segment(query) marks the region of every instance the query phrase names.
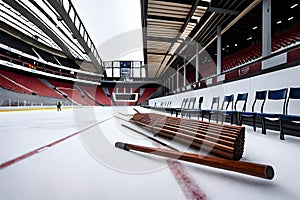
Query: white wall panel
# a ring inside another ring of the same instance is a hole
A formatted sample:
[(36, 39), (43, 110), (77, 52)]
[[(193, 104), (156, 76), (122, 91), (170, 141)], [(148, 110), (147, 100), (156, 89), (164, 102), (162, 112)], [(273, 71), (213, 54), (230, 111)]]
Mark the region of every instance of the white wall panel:
[[(181, 103), (184, 98), (197, 97), (204, 96), (204, 99), (202, 108), (210, 108), (211, 102), (212, 97), (216, 96), (220, 96), (220, 107), (222, 102), (225, 95), (235, 94), (235, 99), (238, 93), (243, 93), (248, 92), (248, 101), (246, 109), (247, 111), (251, 111), (251, 107), (255, 96), (255, 91), (268, 90), (275, 90), (283, 88), (300, 87), (300, 66), (289, 68), (265, 74), (260, 75), (246, 79), (241, 80), (224, 84), (202, 89), (164, 97), (153, 99), (149, 101), (149, 105), (153, 106), (156, 101), (158, 106), (161, 102), (172, 101), (172, 107), (180, 107)], [(274, 102), (268, 101), (265, 106), (264, 112), (271, 112), (282, 113), (282, 102)], [(288, 111), (290, 113), (296, 114), (300, 114), (300, 100), (298, 101), (291, 101), (290, 107)], [(198, 107), (198, 97), (197, 102), (195, 107)]]

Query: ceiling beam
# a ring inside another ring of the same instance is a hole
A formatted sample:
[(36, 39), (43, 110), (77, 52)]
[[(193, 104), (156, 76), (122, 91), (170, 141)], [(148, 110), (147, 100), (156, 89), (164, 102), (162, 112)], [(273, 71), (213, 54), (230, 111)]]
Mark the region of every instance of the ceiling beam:
[(152, 52), (148, 52), (147, 55), (164, 55), (162, 56), (166, 55), (171, 56), (171, 54), (166, 53), (168, 54), (164, 53)]
[[(150, 19), (152, 19), (163, 20), (168, 21), (183, 22), (184, 23), (186, 22), (186, 18), (178, 18), (172, 17), (162, 16), (152, 15), (148, 15), (147, 18)], [(195, 23), (197, 23), (197, 20), (193, 19), (191, 19), (190, 22)]]
[[(93, 64), (99, 73), (103, 74), (105, 70), (103, 66), (102, 65), (102, 61), (100, 57), (96, 47), (92, 41), (91, 38), (88, 33), (77, 13), (74, 6), (72, 4), (70, 0), (69, 2), (69, 6), (68, 11), (72, 10), (74, 13), (74, 19), (72, 20), (64, 7), (63, 2), (58, 0), (54, 0), (52, 1), (48, 1), (49, 3), (56, 11), (64, 21), (75, 37), (81, 46), (82, 46), (86, 53), (90, 58)], [(79, 21), (79, 27), (76, 27), (76, 21)]]
[(221, 8), (213, 7), (209, 7), (208, 10), (208, 12), (222, 13), (223, 14), (238, 15), (239, 13), (239, 11), (232, 10)]
[(51, 47), (43, 43), (37, 42), (36, 41), (36, 40), (29, 36), (25, 34), (24, 34), (17, 29), (1, 21), (0, 22), (0, 29), (8, 34), (12, 35), (12, 36), (21, 40), (29, 44), (34, 47), (50, 53), (57, 56), (64, 57), (65, 59), (66, 55), (63, 52), (57, 49)]
[(148, 36), (147, 39), (147, 41), (154, 41), (163, 42), (167, 42), (172, 43), (176, 41), (176, 38), (171, 38), (157, 37)]
[[(258, 5), (262, 0), (255, 0), (249, 5), (237, 16), (221, 31), (221, 35), (222, 35), (227, 31), (242, 18)], [(214, 35), (216, 36), (202, 48), (198, 53), (199, 54), (201, 53), (217, 39), (217, 35)], [(187, 61), (187, 64), (191, 62), (196, 56), (195, 54), (191, 59)]]
[(66, 55), (66, 56), (72, 60), (75, 60), (75, 58), (70, 52), (68, 48), (48, 27), (36, 17), (27, 10), (25, 8), (15, 1), (9, 0), (3, 0), (3, 2), (4, 2), (11, 6), (11, 7), (19, 12), (29, 20), (32, 22), (45, 33), (61, 48)]
[[(181, 4), (190, 5), (190, 6), (194, 5), (195, 1), (196, 0), (163, 0), (163, 1), (171, 3), (177, 3)], [(206, 6), (208, 6), (208, 2), (202, 1), (201, 0), (198, 4), (200, 6), (208, 7)]]
[[(196, 0), (195, 2), (194, 0), (193, 6), (192, 6), (188, 16), (187, 17), (184, 21), (184, 23), (179, 32), (176, 38), (176, 40), (178, 40), (181, 34), (182, 33), (183, 33), (188, 24), (188, 23), (193, 21), (192, 17), (197, 8), (197, 7), (199, 4), (200, 0)], [(163, 59), (159, 68), (159, 69), (156, 74), (155, 77), (158, 75), (158, 71), (159, 71), (167, 56), (166, 54), (164, 58), (165, 59)], [(172, 59), (173, 59), (174, 55), (172, 55), (172, 56), (168, 61), (166, 65), (167, 66)], [(169, 52), (171, 50), (172, 46), (173, 45), (171, 45), (167, 52)], [(198, 21), (196, 19), (194, 23), (196, 23), (197, 25)]]

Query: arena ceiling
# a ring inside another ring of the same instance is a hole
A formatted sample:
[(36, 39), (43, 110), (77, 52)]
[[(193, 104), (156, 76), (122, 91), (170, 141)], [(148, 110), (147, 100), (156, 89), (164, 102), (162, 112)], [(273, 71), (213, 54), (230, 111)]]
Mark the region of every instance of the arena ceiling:
[[(0, 0), (0, 29), (7, 32), (13, 29), (14, 33), (10, 32), (10, 34), (16, 35), (16, 31), (22, 34), (21, 38), (27, 42), (31, 39), (36, 40), (35, 45), (40, 44), (40, 48), (45, 49), (51, 53), (51, 48), (54, 52), (58, 51), (62, 52), (65, 56), (74, 61), (88, 61), (94, 65), (86, 64), (80, 65), (83, 70), (94, 72), (103, 73), (103, 63), (92, 40), (89, 35), (75, 8), (70, 0), (38, 0), (40, 1), (32, 0)], [(10, 28), (4, 28), (8, 26)]]
[[(200, 0), (196, 1), (192, 0), (141, 0), (142, 10), (142, 23), (145, 28), (143, 33), (144, 43), (144, 58), (148, 68), (148, 76), (151, 78), (161, 78), (170, 67), (176, 69), (178, 65), (180, 66), (195, 59), (196, 48), (195, 43), (199, 44), (211, 57), (202, 62), (209, 62), (216, 61), (216, 54), (217, 50), (216, 46), (217, 30), (217, 26), (220, 25), (222, 30), (222, 56), (226, 56), (244, 48), (252, 43), (256, 41), (261, 41), (262, 13), (262, 0)], [(272, 34), (281, 29), (283, 29), (300, 22), (297, 16), (300, 6), (297, 6), (298, 0), (288, 0), (284, 1), (272, 1)]]
[[(171, 69), (193, 60), (196, 52), (194, 42), (200, 45), (211, 57), (201, 62), (210, 62), (216, 60), (216, 44), (217, 26), (221, 24), (222, 30), (222, 56), (226, 56), (244, 48), (254, 42), (261, 40), (261, 32), (262, 16), (261, 5), (262, 0), (141, 0), (141, 16), (143, 28), (144, 58), (148, 69), (147, 74), (150, 79), (160, 80), (166, 73), (167, 69)], [(41, 0), (37, 1), (33, 0), (0, 0), (0, 28), (9, 26), (14, 29), (22, 33), (23, 35), (35, 40), (42, 45), (52, 48), (55, 53), (59, 51), (71, 59), (75, 59), (91, 61), (94, 65), (89, 64), (83, 69), (89, 71), (103, 73), (103, 63), (87, 32), (70, 0)], [(299, 19), (298, 15), (300, 6), (295, 6), (299, 0), (287, 0), (283, 1), (272, 1), (272, 34), (291, 25), (299, 23)]]

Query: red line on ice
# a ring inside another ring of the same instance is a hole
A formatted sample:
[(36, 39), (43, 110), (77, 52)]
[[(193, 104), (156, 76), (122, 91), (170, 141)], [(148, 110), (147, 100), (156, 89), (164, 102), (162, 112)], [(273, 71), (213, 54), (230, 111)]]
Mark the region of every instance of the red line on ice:
[[(167, 159), (168, 166), (177, 182), (187, 199), (198, 200), (206, 200), (207, 198), (206, 194), (203, 192), (201, 190), (194, 180), (190, 176), (186, 171), (184, 167), (180, 162), (169, 159)], [(161, 148), (162, 146), (156, 143), (153, 143), (155, 146)]]
[(72, 137), (81, 133), (96, 126), (101, 123), (110, 119), (111, 118), (109, 118), (99, 122), (98, 122), (86, 128), (72, 134), (62, 138), (58, 140), (41, 147), (40, 147), (22, 155), (15, 158), (6, 162), (2, 163), (0, 166), (0, 170), (1, 170), (9, 166), (18, 162), (34, 155), (38, 153), (42, 150), (42, 149), (51, 147)]
[(168, 159), (167, 162), (172, 173), (178, 184), (182, 190), (185, 195), (187, 199), (200, 200), (206, 200), (207, 198), (205, 193), (201, 191), (201, 190), (194, 180), (191, 178), (184, 168), (184, 167), (180, 162)]

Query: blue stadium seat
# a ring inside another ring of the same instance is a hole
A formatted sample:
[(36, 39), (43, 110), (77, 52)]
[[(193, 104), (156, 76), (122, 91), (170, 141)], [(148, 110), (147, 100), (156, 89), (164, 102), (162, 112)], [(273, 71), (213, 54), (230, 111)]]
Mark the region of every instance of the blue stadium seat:
[(275, 120), (279, 120), (279, 118), (283, 113), (284, 115), (286, 99), (288, 90), (288, 88), (283, 88), (285, 89), (273, 90), (269, 90), (268, 93), (268, 97), (267, 102), (269, 102), (271, 100), (280, 101), (281, 99), (282, 103), (282, 113), (266, 113), (262, 112), (260, 113), (256, 113), (256, 117), (261, 117), (262, 123), (262, 134), (266, 134), (266, 126), (265, 124), (266, 118)]
[[(228, 95), (224, 97), (221, 108), (221, 110), (218, 110), (217, 114), (220, 115), (222, 115), (221, 118), (223, 124), (223, 119), (225, 115), (226, 111), (229, 114), (232, 110), (233, 112), (233, 105), (234, 95), (232, 94), (233, 95)], [(228, 108), (231, 103), (231, 108), (229, 111)], [(233, 121), (232, 119), (231, 122)], [(224, 107), (225, 105), (225, 109)]]
[(290, 100), (300, 100), (300, 88), (290, 88), (289, 95), (286, 103), (285, 110), (285, 114), (280, 116), (279, 118), (280, 126), (280, 139), (283, 140), (284, 140), (284, 132), (283, 123), (286, 122), (295, 122), (300, 121), (300, 116), (298, 115), (292, 115), (288, 114), (288, 112), (289, 104)]
[(186, 111), (191, 110), (193, 110), (196, 102), (196, 97), (191, 97), (193, 98), (190, 98), (187, 108), (183, 108), (181, 112), (181, 115), (183, 118), (186, 113), (187, 115)]
[[(214, 97), (212, 98), (211, 109), (205, 109), (201, 111), (202, 117), (202, 122), (205, 115), (208, 115), (209, 119), (210, 122), (211, 118), (211, 115), (217, 112), (218, 112), (219, 108), (219, 99), (221, 98), (217, 97)], [(218, 115), (216, 115), (216, 120), (218, 123)]]
[(199, 119), (201, 111), (201, 107), (203, 102), (203, 96), (201, 96), (200, 98), (199, 96), (198, 105), (198, 109), (185, 109), (184, 111), (187, 117), (188, 116), (190, 119), (193, 114), (197, 114), (198, 119)]
[[(248, 93), (244, 93), (242, 94), (238, 94), (237, 98), (234, 105), (234, 110), (227, 110), (230, 102), (228, 102), (226, 108), (226, 110), (221, 110), (219, 111), (222, 116), (221, 115), (222, 120), (222, 124), (223, 122), (224, 117), (229, 116), (230, 116), (231, 120), (231, 124), (233, 124), (233, 119), (234, 113), (237, 116), (238, 116), (239, 111), (238, 113), (237, 109), (237, 105), (239, 102), (243, 102), (243, 105), (241, 111), (244, 112), (245, 112), (246, 106), (248, 95)], [(233, 95), (230, 96), (232, 96), (231, 98), (227, 98), (227, 100), (231, 100), (229, 101), (231, 102), (233, 102)], [(239, 124), (238, 119), (238, 117), (237, 117), (236, 122), (238, 124)], [(224, 100), (225, 102), (225, 97)], [(231, 104), (233, 105), (233, 103)], [(223, 103), (224, 105), (224, 102)], [(223, 108), (223, 105), (222, 106)]]
[(263, 112), (263, 107), (266, 99), (267, 93), (267, 91), (256, 91), (256, 93), (254, 101), (252, 105), (252, 112), (239, 112), (239, 124), (242, 125), (243, 123), (243, 118), (252, 118), (253, 124), (253, 130), (256, 131), (256, 117), (255, 106), (258, 101), (262, 102), (261, 103), (260, 112)]
[(180, 112), (181, 114), (182, 109), (186, 108), (187, 103), (189, 100), (189, 98), (184, 98), (181, 104), (181, 107), (179, 108), (170, 108), (165, 111), (171, 111), (171, 115), (173, 115), (174, 111), (176, 115), (176, 118)]

